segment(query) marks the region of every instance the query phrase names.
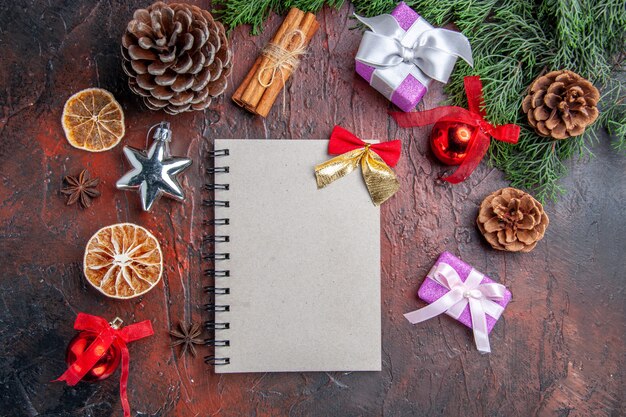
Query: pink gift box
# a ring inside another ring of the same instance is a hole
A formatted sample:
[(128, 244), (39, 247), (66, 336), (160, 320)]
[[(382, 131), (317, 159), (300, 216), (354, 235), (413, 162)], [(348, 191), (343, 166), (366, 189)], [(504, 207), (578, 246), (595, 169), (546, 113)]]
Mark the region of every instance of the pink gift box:
[[(450, 291), (449, 290), (428, 276), (427, 276), (418, 291), (419, 298), (430, 304), (437, 300)], [(438, 264), (443, 262), (451, 266), (458, 274), (460, 279), (465, 282), (472, 269), (472, 267), (455, 256), (448, 252), (443, 252), (439, 257), (431, 271), (434, 271)], [(471, 317), (468, 304), (457, 320), (469, 328), (473, 328)], [(511, 292), (507, 289), (502, 300), (493, 301), (505, 308), (511, 299)], [(488, 332), (490, 333), (498, 320), (487, 314), (486, 319)], [(485, 275), (480, 284), (492, 283), (495, 282)]]
[[(397, 86), (391, 95), (390, 101), (402, 110), (406, 112), (410, 111), (416, 107), (426, 93), (429, 85), (432, 80), (425, 75), (422, 83), (412, 75), (410, 73), (402, 82), (399, 86)], [(409, 29), (421, 16), (403, 2), (400, 2), (391, 14), (405, 31)], [(371, 85), (376, 68), (365, 64), (356, 60), (355, 71)], [(387, 95), (388, 92), (380, 91), (382, 94)], [(428, 27), (432, 27), (424, 21)]]

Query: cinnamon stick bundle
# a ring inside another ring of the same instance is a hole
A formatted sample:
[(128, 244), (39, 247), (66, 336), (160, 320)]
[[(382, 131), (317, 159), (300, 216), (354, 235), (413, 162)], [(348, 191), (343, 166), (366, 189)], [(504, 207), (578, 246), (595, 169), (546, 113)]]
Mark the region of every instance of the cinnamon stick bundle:
[(298, 65), (300, 56), (304, 53), (311, 39), (319, 27), (314, 14), (304, 12), (296, 8), (291, 8), (284, 20), (272, 39), (259, 56), (241, 84), (234, 93), (232, 99), (240, 106), (255, 114), (266, 117), (279, 94), (282, 90), (287, 80)]

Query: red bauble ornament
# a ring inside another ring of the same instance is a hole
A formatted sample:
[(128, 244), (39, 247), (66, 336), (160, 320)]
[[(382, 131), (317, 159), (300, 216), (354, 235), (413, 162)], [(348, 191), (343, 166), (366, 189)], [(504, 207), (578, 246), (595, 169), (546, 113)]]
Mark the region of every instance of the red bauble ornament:
[(120, 380), (120, 395), (124, 417), (131, 417), (131, 412), (127, 394), (127, 389), (129, 373), (129, 352), (127, 344), (134, 341), (153, 335), (152, 323), (147, 320), (121, 328), (123, 321), (118, 317), (109, 323), (104, 318), (79, 312), (74, 323), (74, 329), (82, 331), (70, 342), (66, 355), (66, 360), (68, 368), (56, 381), (65, 381), (69, 386), (73, 386), (84, 380), (91, 381), (98, 381), (106, 378), (114, 372), (122, 358), (122, 368)]
[(497, 140), (514, 144), (518, 142), (520, 130), (519, 126), (513, 124), (501, 125), (492, 125), (486, 119), (486, 113), (482, 90), (482, 84), (478, 76), (464, 77), (465, 90), (468, 101), (468, 109), (455, 106), (444, 106), (421, 112), (395, 112), (391, 113), (401, 127), (423, 126), (435, 123), (430, 139), (431, 147), (439, 160), (450, 165), (461, 165), (451, 174), (441, 179), (454, 184), (464, 181), (474, 170), (488, 151), (492, 137)]
[[(103, 380), (107, 378), (113, 374), (119, 366), (121, 357), (121, 352), (116, 343), (113, 343), (93, 367), (82, 377), (82, 381), (91, 382), (95, 382)], [(71, 340), (67, 348), (66, 355), (66, 362), (68, 367), (75, 362), (77, 358), (83, 354), (97, 338), (98, 334), (90, 331), (82, 331)]]
[(467, 156), (467, 150), (475, 129), (475, 127), (459, 122), (443, 120), (439, 120), (434, 125), (431, 133), (430, 140), (431, 148), (436, 157), (443, 163), (449, 165), (460, 165)]

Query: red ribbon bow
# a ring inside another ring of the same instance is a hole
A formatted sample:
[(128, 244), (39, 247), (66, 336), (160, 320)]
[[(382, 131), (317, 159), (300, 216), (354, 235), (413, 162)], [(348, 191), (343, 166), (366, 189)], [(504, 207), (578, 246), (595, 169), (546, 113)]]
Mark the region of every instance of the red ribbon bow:
[(457, 170), (452, 174), (442, 179), (454, 184), (464, 181), (473, 171), (477, 167), (489, 148), (490, 142), (490, 137), (513, 144), (517, 143), (520, 131), (520, 127), (514, 124), (495, 126), (485, 120), (486, 115), (481, 81), (479, 76), (469, 76), (464, 78), (464, 84), (467, 97), (469, 110), (455, 106), (445, 106), (421, 112), (406, 113), (402, 112), (394, 112), (390, 113), (401, 127), (425, 126), (439, 121), (446, 122), (459, 122), (475, 127), (467, 149), (467, 155)]
[(346, 129), (340, 126), (335, 126), (331, 134), (328, 147), (328, 153), (332, 155), (338, 155), (358, 149), (363, 148), (369, 145), (369, 149), (377, 153), (385, 162), (388, 166), (393, 167), (396, 165), (401, 155), (401, 140), (396, 140), (372, 144), (368, 144)]
[(65, 373), (55, 381), (65, 381), (68, 385), (73, 386), (79, 382), (107, 351), (113, 343), (121, 350), (122, 368), (120, 386), (120, 396), (125, 417), (130, 417), (130, 408), (127, 393), (127, 384), (129, 373), (129, 352), (127, 347), (128, 343), (150, 336), (154, 334), (150, 320), (129, 325), (121, 329), (114, 328), (103, 318), (79, 312), (74, 324), (76, 330), (90, 331), (99, 334), (96, 338), (82, 355), (77, 358), (69, 367)]

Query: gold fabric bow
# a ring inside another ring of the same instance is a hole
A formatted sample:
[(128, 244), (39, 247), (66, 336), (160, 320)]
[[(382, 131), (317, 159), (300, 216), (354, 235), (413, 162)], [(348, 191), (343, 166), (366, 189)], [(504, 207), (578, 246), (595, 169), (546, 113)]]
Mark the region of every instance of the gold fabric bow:
[(318, 189), (324, 188), (336, 180), (341, 178), (352, 172), (360, 164), (364, 180), (374, 205), (378, 206), (391, 197), (399, 188), (399, 182), (395, 174), (377, 153), (370, 149), (371, 145), (366, 143), (365, 147), (356, 149), (342, 154), (316, 166), (315, 171)]

